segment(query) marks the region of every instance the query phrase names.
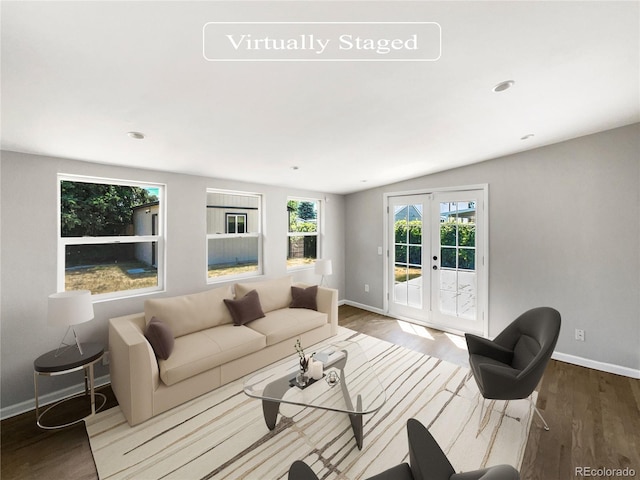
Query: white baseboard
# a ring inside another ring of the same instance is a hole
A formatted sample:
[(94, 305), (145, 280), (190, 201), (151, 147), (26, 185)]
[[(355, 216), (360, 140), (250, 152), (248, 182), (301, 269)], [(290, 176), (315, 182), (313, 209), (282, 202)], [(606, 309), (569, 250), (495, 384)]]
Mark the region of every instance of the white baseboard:
[(585, 358), (559, 352), (554, 352), (552, 358), (556, 360), (605, 372), (620, 375), (637, 379), (640, 379), (640, 370), (608, 363)]
[[(552, 358), (563, 362), (585, 367), (600, 371), (624, 376), (637, 379), (640, 379), (640, 370), (590, 359), (576, 356), (559, 352), (554, 352)], [(383, 315), (389, 315), (381, 309), (380, 309), (348, 300), (342, 300), (341, 303), (375, 313)]]
[[(39, 401), (40, 408), (47, 405), (54, 403), (68, 397), (85, 392), (84, 391), (84, 384), (78, 384), (64, 389), (48, 393), (40, 396)], [(17, 404), (6, 407), (0, 408), (0, 420), (2, 420), (24, 413), (35, 410), (35, 398)], [(105, 375), (95, 379), (95, 387), (97, 388), (106, 385), (110, 383), (110, 375)], [(34, 424), (35, 422), (35, 412), (34, 414)]]
[(383, 309), (379, 309), (371, 306), (348, 300), (343, 300), (342, 303), (343, 304), (351, 306), (365, 310), (382, 315), (387, 315), (385, 311)]

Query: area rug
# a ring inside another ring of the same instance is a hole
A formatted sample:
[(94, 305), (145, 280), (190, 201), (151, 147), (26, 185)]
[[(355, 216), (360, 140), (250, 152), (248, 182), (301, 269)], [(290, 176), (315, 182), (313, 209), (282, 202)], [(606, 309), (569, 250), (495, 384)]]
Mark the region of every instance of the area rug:
[[(399, 463), (408, 461), (406, 420), (415, 417), (428, 428), (446, 453), (457, 472), (503, 463), (520, 468), (532, 415), (530, 402), (523, 400), (511, 402), (485, 402), (485, 417), (479, 422), (480, 408), (479, 394), (469, 369), (340, 327), (338, 336), (331, 339), (356, 341), (362, 346), (386, 390), (387, 401), (380, 411), (364, 417), (364, 445), (361, 451), (357, 448), (348, 416), (342, 413), (284, 405), (275, 430), (269, 431), (265, 425), (260, 401), (246, 396), (242, 390), (243, 379), (236, 381), (134, 427), (128, 425), (119, 407), (102, 412), (87, 421), (87, 432), (100, 479), (221, 479), (286, 479), (288, 468), (294, 460), (304, 460), (324, 480), (354, 480), (371, 476)], [(483, 430), (477, 435), (479, 423)]]

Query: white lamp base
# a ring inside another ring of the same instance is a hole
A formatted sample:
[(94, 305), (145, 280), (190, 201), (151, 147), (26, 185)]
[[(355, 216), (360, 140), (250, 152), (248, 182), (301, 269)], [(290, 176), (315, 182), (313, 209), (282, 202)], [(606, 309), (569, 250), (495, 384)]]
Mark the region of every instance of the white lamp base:
[(79, 339), (77, 335), (73, 326), (69, 326), (66, 331), (57, 350), (56, 349), (55, 357), (62, 355), (67, 349), (74, 346), (73, 344), (69, 344), (65, 343), (65, 341), (70, 329), (73, 333), (75, 341), (75, 345), (78, 349), (81, 356), (83, 353)]

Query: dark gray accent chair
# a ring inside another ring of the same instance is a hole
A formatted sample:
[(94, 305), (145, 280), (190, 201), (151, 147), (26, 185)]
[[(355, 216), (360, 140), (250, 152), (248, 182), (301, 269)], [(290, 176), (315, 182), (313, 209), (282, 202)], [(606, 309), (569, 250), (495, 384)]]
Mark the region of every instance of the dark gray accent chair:
[[(457, 474), (437, 442), (425, 427), (417, 419), (408, 419), (407, 428), (409, 448), (409, 464), (403, 463), (393, 467), (377, 475), (368, 478), (367, 480), (519, 480), (520, 476), (517, 470), (510, 465), (500, 465), (479, 470)], [(288, 480), (319, 480), (311, 468), (302, 461), (296, 461), (291, 465), (288, 476)]]
[[(545, 431), (550, 429), (530, 397), (540, 380), (550, 359), (558, 339), (561, 325), (561, 317), (558, 311), (549, 307), (539, 307), (524, 312), (509, 325), (492, 341), (485, 338), (470, 334), (465, 335), (469, 353), (469, 361), (472, 372), (483, 398), (482, 407), (484, 407), (484, 399), (505, 400), (529, 399), (544, 425)], [(482, 408), (480, 418), (482, 420)]]

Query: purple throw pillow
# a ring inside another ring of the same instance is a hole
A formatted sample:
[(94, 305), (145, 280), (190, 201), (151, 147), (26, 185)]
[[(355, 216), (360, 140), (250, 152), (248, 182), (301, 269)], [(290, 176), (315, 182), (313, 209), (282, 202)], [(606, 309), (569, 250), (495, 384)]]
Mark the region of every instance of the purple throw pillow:
[(168, 359), (173, 350), (175, 341), (173, 334), (169, 326), (155, 317), (152, 317), (149, 323), (145, 328), (144, 335), (150, 343), (157, 358), (164, 360)]
[(258, 293), (256, 290), (252, 290), (243, 297), (237, 300), (223, 299), (232, 317), (235, 326), (242, 326), (254, 320), (265, 317), (265, 315), (261, 307)]
[(302, 288), (293, 286), (291, 288), (292, 297), (293, 299), (289, 306), (291, 308), (304, 308), (318, 311), (317, 310), (317, 302), (316, 298), (318, 289), (317, 285), (306, 288)]

